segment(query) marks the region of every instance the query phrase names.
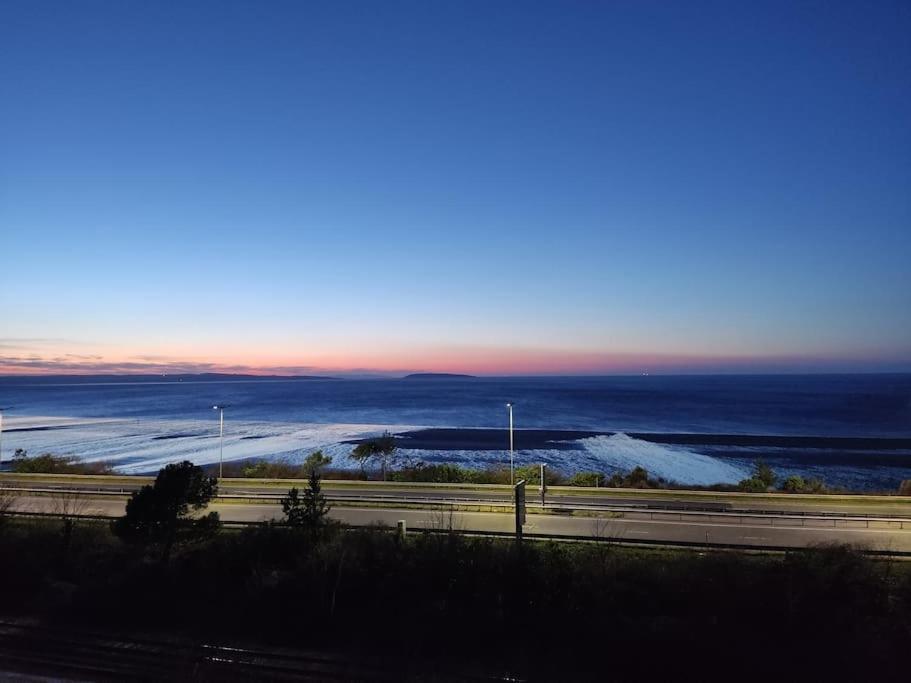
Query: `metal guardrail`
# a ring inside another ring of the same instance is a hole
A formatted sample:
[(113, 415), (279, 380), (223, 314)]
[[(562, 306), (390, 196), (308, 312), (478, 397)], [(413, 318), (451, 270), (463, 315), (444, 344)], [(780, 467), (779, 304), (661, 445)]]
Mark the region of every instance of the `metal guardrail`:
[[(813, 546), (756, 545), (707, 541), (691, 541), (630, 538), (620, 535), (593, 534), (589, 535), (557, 534), (548, 534), (533, 532), (523, 532), (523, 539), (553, 542), (603, 543), (616, 546), (662, 547), (713, 550), (729, 550), (784, 553), (814, 550)], [(450, 529), (429, 527), (417, 528), (409, 527), (406, 532), (410, 535), (427, 534), (443, 535), (452, 534), (471, 537), (514, 539), (515, 533), (508, 531)], [(874, 557), (911, 558), (911, 551), (871, 549), (860, 546), (854, 549), (861, 554)], [(239, 529), (260, 527), (271, 523), (259, 521), (222, 521), (222, 527), (230, 529)], [(72, 519), (91, 521), (109, 522), (113, 517), (81, 514), (68, 516)], [(60, 514), (33, 512), (15, 512), (14, 516), (45, 518), (59, 518)], [(366, 528), (362, 526), (341, 524), (348, 532)], [(380, 530), (389, 533), (398, 533), (395, 529), (389, 527)], [(270, 522), (282, 527), (281, 523)]]
[[(547, 487), (552, 493), (569, 496), (613, 495), (626, 498), (636, 498), (642, 496), (699, 500), (712, 499), (729, 502), (747, 500), (816, 501), (866, 503), (894, 503), (911, 505), (911, 497), (888, 493), (847, 493), (801, 494), (778, 492), (756, 493), (694, 489), (641, 489), (555, 485)], [(512, 492), (509, 484), (486, 484), (383, 481), (348, 479), (324, 479), (323, 484), (325, 488), (353, 489), (377, 487), (404, 490), (416, 488), (432, 488), (440, 490), (460, 490), (484, 492)], [(148, 475), (97, 475), (50, 473), (24, 473), (0, 472), (0, 482), (6, 480), (81, 481), (95, 481), (136, 487), (154, 482), (155, 477)], [(240, 477), (225, 477), (220, 480), (224, 488), (231, 488), (237, 486), (261, 486), (276, 487), (299, 485), (307, 480), (302, 478), (263, 479)]]
[[(528, 532), (523, 532), (523, 540), (532, 540), (565, 542), (604, 543), (618, 546), (675, 547), (693, 549), (731, 550), (784, 553), (792, 552), (813, 551), (814, 547), (755, 545), (701, 541), (659, 540), (610, 536), (553, 535)], [(443, 529), (428, 529), (410, 530), (406, 533), (424, 533), (443, 534), (454, 533), (467, 536), (514, 538), (513, 532), (495, 531), (454, 531)], [(879, 557), (911, 558), (911, 551), (880, 550), (857, 547), (856, 551), (864, 555)]]
[[(532, 513), (537, 510), (539, 514), (554, 514), (583, 512), (617, 514), (628, 520), (669, 521), (699, 523), (701, 518), (717, 523), (758, 524), (762, 519), (769, 522), (761, 526), (775, 527), (776, 520), (789, 521), (800, 521), (800, 524), (778, 524), (779, 528), (783, 526), (794, 528), (851, 528), (850, 524), (863, 524), (863, 528), (885, 528), (897, 530), (911, 530), (911, 517), (852, 515), (845, 513), (804, 513), (795, 515), (776, 511), (762, 511), (654, 509), (642, 506), (602, 505), (567, 507), (530, 502), (526, 505)], [(513, 508), (513, 504), (508, 502), (467, 500), (461, 501), (456, 500), (442, 501), (437, 498), (408, 498), (389, 496), (327, 497), (332, 502), (375, 504), (418, 505), (425, 508), (451, 510), (457, 507), (473, 507), (496, 508), (509, 513)], [(263, 504), (267, 502), (277, 503), (282, 494), (257, 494), (253, 495), (219, 495), (218, 500)], [(81, 489), (68, 490), (53, 488), (49, 489), (9, 489), (22, 493), (58, 494), (62, 493), (87, 494)], [(119, 492), (104, 491), (99, 494), (109, 496), (122, 496)], [(813, 522), (831, 522), (831, 524), (807, 524)]]

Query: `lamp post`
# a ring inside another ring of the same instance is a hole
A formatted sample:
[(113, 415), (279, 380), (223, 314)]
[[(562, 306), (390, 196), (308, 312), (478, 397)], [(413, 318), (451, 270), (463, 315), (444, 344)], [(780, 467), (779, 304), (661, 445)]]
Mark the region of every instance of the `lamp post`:
[(219, 411), (219, 436), (220, 440), (219, 449), (219, 479), (222, 479), (223, 469), (223, 448), (224, 426), (224, 408), (227, 406), (221, 405), (214, 405), (212, 408)]
[(510, 462), (510, 484), (514, 486), (514, 449), (513, 426), (513, 405), (510, 401), (506, 406), (508, 410), (509, 420), (509, 440)]

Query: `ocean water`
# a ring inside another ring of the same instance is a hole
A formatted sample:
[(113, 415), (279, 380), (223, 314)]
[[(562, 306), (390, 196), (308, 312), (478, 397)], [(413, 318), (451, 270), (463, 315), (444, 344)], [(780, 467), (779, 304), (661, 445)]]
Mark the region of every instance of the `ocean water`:
[(911, 375), (783, 376), (667, 376), (342, 380), (214, 380), (67, 378), (0, 378), (0, 407), (4, 408), (2, 455), (7, 461), (15, 448), (75, 455), (83, 459), (109, 461), (124, 473), (151, 472), (169, 462), (187, 458), (201, 464), (218, 461), (218, 426), (213, 404), (226, 404), (224, 460), (263, 457), (297, 460), (318, 447), (333, 455), (336, 466), (349, 466), (350, 441), (388, 431), (406, 435), (400, 442), (408, 459), (485, 466), (508, 462), (507, 402), (514, 402), (517, 463), (545, 462), (566, 473), (590, 469), (609, 472), (641, 465), (655, 475), (683, 483), (734, 482), (747, 475), (753, 462), (761, 456), (783, 476), (795, 473), (818, 477), (832, 485), (869, 490), (895, 489), (901, 480), (911, 478)]

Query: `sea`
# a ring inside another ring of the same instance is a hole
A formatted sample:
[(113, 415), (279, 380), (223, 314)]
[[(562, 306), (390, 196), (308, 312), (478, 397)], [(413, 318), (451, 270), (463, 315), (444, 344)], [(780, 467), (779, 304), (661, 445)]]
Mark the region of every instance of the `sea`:
[(400, 455), (408, 462), (455, 463), (473, 468), (509, 465), (508, 402), (513, 405), (515, 463), (544, 463), (565, 474), (592, 470), (608, 474), (642, 465), (652, 476), (683, 484), (735, 483), (746, 476), (760, 457), (782, 477), (794, 474), (821, 479), (830, 486), (867, 491), (895, 491), (902, 480), (911, 479), (911, 374), (859, 375), (530, 377), (521, 378), (419, 377), (395, 379), (347, 379), (216, 377), (0, 377), (0, 407), (3, 417), (0, 454), (6, 466), (18, 447), (33, 455), (47, 452), (109, 463), (124, 474), (152, 473), (171, 462), (187, 459), (202, 465), (219, 461), (219, 405), (224, 405), (224, 461), (263, 458), (298, 462), (318, 448), (333, 457), (333, 468), (355, 468), (348, 455), (356, 442), (388, 431), (397, 435)]

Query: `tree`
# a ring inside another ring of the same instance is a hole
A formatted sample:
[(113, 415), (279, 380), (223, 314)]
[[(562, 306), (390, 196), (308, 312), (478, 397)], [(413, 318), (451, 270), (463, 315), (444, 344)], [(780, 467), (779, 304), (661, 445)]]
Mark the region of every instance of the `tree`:
[(627, 475), (625, 483), (627, 487), (636, 488), (649, 488), (649, 483), (648, 472), (640, 466), (637, 466)]
[(394, 458), (397, 448), (394, 436), (387, 431), (381, 436), (363, 441), (355, 447), (349, 457), (357, 461), (365, 478), (367, 478), (366, 468), (370, 460), (375, 459), (380, 461), (384, 481), (386, 480), (387, 468)]
[(310, 470), (308, 485), (302, 496), (296, 486), (290, 489), (287, 496), (280, 500), (286, 523), (291, 527), (302, 530), (313, 536), (317, 535), (328, 525), (328, 515), (330, 508), (321, 490), (320, 475), (316, 468)]
[(739, 482), (738, 487), (741, 491), (757, 493), (763, 493), (773, 486), (777, 478), (777, 476), (771, 468), (761, 458), (755, 462), (753, 470), (750, 477)]
[(767, 488), (773, 486), (777, 478), (777, 476), (770, 466), (761, 459), (756, 461), (754, 466), (753, 477), (764, 484)]
[(217, 512), (212, 512), (199, 519), (192, 519), (189, 512), (203, 509), (217, 493), (217, 478), (205, 476), (203, 470), (187, 461), (176, 464), (172, 464), (159, 471), (154, 484), (144, 486), (128, 500), (125, 515), (114, 522), (113, 529), (115, 533), (129, 542), (148, 543), (160, 543), (162, 547), (162, 560), (167, 561), (173, 546), (179, 537), (190, 538), (211, 533), (218, 528), (220, 520)]
[(327, 456), (323, 454), (322, 450), (318, 450), (308, 455), (304, 462), (303, 467), (305, 472), (309, 473), (315, 470), (320, 471), (331, 464), (332, 460), (332, 456)]

